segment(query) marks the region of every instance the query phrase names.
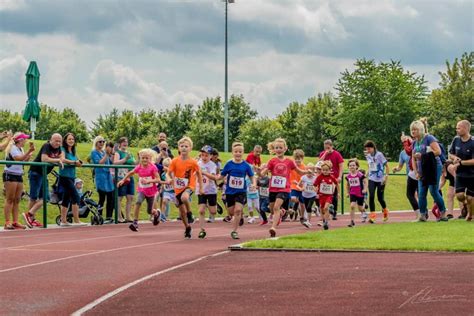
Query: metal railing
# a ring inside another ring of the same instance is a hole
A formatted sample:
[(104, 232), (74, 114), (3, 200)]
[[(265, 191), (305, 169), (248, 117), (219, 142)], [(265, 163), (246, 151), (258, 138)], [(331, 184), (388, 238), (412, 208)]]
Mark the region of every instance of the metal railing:
[[(42, 198), (43, 204), (43, 227), (47, 229), (48, 221), (47, 210), (48, 198), (44, 195), (46, 195), (48, 183), (47, 178), (48, 173), (47, 168), (52, 166), (55, 167), (59, 165), (43, 162), (36, 162), (16, 161), (0, 160), (0, 165), (18, 165), (37, 166), (41, 167), (42, 172), (42, 190), (43, 194)], [(132, 165), (121, 165), (89, 164), (84, 164), (80, 167), (75, 168), (97, 168), (120, 169), (132, 169), (136, 166)], [(119, 201), (118, 196), (118, 188), (116, 184), (119, 182), (118, 176), (118, 172), (114, 172), (114, 221), (117, 225), (118, 221), (118, 205)]]

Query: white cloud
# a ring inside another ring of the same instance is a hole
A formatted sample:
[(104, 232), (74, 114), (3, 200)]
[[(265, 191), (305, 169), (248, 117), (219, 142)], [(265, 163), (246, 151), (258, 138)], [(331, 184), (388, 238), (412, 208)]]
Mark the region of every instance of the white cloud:
[(0, 3), (0, 11), (11, 11), (18, 10), (25, 7), (25, 5), (26, 5), (24, 0), (1, 0)]
[(16, 92), (25, 91), (25, 74), (29, 63), (27, 61), (23, 55), (15, 55), (14, 57), (6, 58), (0, 60), (0, 93), (14, 93)]

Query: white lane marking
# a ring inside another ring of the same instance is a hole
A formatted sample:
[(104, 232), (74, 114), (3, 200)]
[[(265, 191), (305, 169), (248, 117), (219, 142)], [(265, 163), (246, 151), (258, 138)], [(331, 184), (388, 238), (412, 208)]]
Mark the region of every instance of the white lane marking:
[(208, 258), (214, 257), (225, 254), (230, 252), (228, 250), (210, 255), (203, 256), (193, 260), (177, 265), (171, 267), (148, 275), (129, 283), (122, 286), (104, 295), (83, 307), (76, 311), (71, 314), (73, 316), (78, 316), (94, 308), (100, 304), (118, 294), (123, 292), (132, 287), (138, 284), (155, 277), (178, 269), (198, 262), (204, 260)]

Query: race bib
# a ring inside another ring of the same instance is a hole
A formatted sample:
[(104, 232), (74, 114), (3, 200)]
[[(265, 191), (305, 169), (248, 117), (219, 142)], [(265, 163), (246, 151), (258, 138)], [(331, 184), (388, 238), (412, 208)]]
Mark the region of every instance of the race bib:
[(305, 183), (304, 191), (307, 193), (313, 193), (314, 191), (314, 186), (311, 184), (307, 183), (306, 185)]
[(173, 191), (173, 186), (169, 184), (165, 184), (163, 187), (165, 191)]
[(264, 197), (268, 197), (269, 195), (269, 188), (267, 187), (261, 187), (260, 186), (259, 191), (260, 196)]
[(286, 188), (287, 179), (285, 177), (277, 176), (272, 176), (271, 181), (271, 187), (276, 188), (282, 188), (282, 189)]
[(149, 176), (147, 177), (139, 177), (138, 187), (139, 186), (141, 188), (151, 188), (153, 185), (153, 183), (145, 183), (142, 181), (146, 180), (150, 180), (153, 178)]
[(360, 180), (357, 176), (357, 178), (351, 178), (349, 179), (349, 183), (350, 187), (356, 187), (360, 186)]
[(320, 186), (320, 193), (328, 195), (332, 195), (334, 190), (333, 189), (333, 185), (331, 184), (321, 183)]
[(228, 184), (230, 188), (237, 189), (242, 189), (244, 188), (245, 180), (243, 177), (239, 177), (229, 176), (229, 180)]
[(175, 178), (174, 184), (174, 188), (178, 190), (182, 189), (186, 189), (184, 188), (188, 187), (189, 179), (185, 178)]
[(249, 187), (249, 193), (254, 194), (258, 192), (257, 188), (255, 188), (253, 189)]
[(205, 187), (208, 182), (209, 184), (209, 179), (208, 178), (204, 176), (202, 179), (203, 184)]
[(374, 162), (370, 162), (369, 165), (369, 171), (374, 172), (378, 171), (377, 170), (377, 164)]

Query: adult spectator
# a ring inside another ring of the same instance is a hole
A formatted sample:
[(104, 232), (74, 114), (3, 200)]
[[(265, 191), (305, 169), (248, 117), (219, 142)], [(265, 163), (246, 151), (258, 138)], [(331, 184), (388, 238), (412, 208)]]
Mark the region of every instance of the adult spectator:
[(173, 159), (172, 158), (172, 156), (170, 156), (170, 151), (168, 143), (165, 141), (163, 141), (159, 143), (158, 148), (159, 151), (157, 156), (156, 159), (156, 163), (158, 168), (160, 172), (163, 170), (162, 165), (163, 160), (167, 158)]
[[(338, 184), (341, 184), (342, 179), (343, 171), (344, 160), (342, 156), (338, 151), (334, 149), (332, 140), (329, 139), (324, 141), (324, 149), (319, 155), (319, 160), (322, 161), (328, 160), (332, 162), (332, 167), (331, 171), (333, 176), (338, 180)], [(333, 196), (333, 203), (334, 209), (332, 212), (333, 220), (337, 220), (338, 195), (339, 190), (339, 186), (337, 186)]]
[[(7, 164), (3, 173), (3, 179), (5, 190), (5, 204), (4, 208), (5, 222), (5, 230), (21, 229), (27, 228), (19, 222), (19, 205), (22, 193), (23, 193), (23, 165), (17, 165)], [(23, 148), (29, 136), (21, 132), (18, 132), (14, 134), (12, 139), (6, 149), (6, 161), (29, 161), (35, 149), (34, 144), (30, 142), (28, 151), (25, 154)], [(11, 222), (11, 214), (13, 218), (13, 222)]]
[(59, 164), (60, 168), (63, 168), (63, 160), (61, 157), (62, 136), (58, 133), (54, 133), (48, 142), (43, 145), (34, 160), (34, 162), (46, 162), (52, 164), (47, 167), (46, 180), (46, 192), (43, 192), (43, 187), (42, 183), (43, 179), (42, 168), (41, 166), (31, 166), (28, 174), (29, 181), (30, 193), (29, 211), (22, 214), (25, 220), (27, 226), (31, 228), (36, 227), (42, 227), (42, 225), (35, 217), (36, 212), (40, 209), (43, 203), (43, 198), (49, 199), (49, 191), (48, 189), (49, 185), (47, 176), (54, 168), (54, 164)]
[[(127, 222), (133, 222), (131, 218), (131, 210), (134, 196), (135, 192), (135, 188), (134, 177), (130, 177), (118, 190), (119, 204), (117, 205), (118, 217), (118, 221), (122, 223)], [(125, 137), (120, 138), (118, 143), (118, 147), (114, 155), (113, 163), (117, 165), (136, 165), (136, 161), (132, 153), (128, 152), (128, 139)], [(123, 169), (116, 169), (116, 172), (118, 172), (118, 178), (120, 182), (125, 176), (131, 169), (121, 168)], [(126, 197), (126, 201), (125, 220), (123, 217), (121, 210), (121, 205), (123, 197)]]
[[(78, 157), (76, 151), (76, 141), (73, 133), (68, 133), (64, 136), (61, 151), (61, 158), (64, 164), (64, 168), (60, 169), (59, 174), (59, 184), (63, 189), (63, 196), (61, 206), (61, 219), (60, 226), (85, 225), (85, 223), (82, 223), (79, 218), (79, 210), (80, 196), (75, 187), (76, 167), (82, 167), (82, 162)], [(70, 224), (67, 220), (67, 213), (70, 205), (71, 206), (73, 217), (73, 224)]]
[[(113, 219), (112, 219), (114, 207), (114, 185), (110, 168), (103, 167), (105, 168), (95, 168), (95, 182), (97, 191), (99, 195), (99, 205), (103, 208), (106, 204), (106, 218), (104, 223), (113, 223)], [(94, 164), (112, 165), (114, 153), (113, 150), (114, 144), (109, 142), (110, 143), (105, 144), (105, 139), (101, 136), (97, 136), (94, 140), (93, 145), (93, 149), (91, 153), (91, 159)]]
[(262, 147), (259, 145), (255, 145), (253, 151), (251, 151), (248, 155), (246, 159), (247, 162), (252, 166), (260, 167), (261, 165), (261, 159)]
[(427, 220), (427, 194), (429, 190), (440, 212), (438, 219), (440, 221), (447, 221), (448, 219), (445, 214), (446, 210), (444, 201), (439, 191), (439, 186), (442, 170), (442, 165), (440, 157), (442, 153), (437, 139), (432, 135), (428, 134), (425, 122), (419, 120), (411, 123), (410, 128), (413, 139), (412, 151), (413, 167), (418, 180), (418, 191), (420, 214), (419, 221), (424, 222)]
[(463, 120), (458, 122), (456, 128), (457, 136), (454, 138), (450, 148), (449, 155), (450, 158), (453, 162), (456, 169), (455, 188), (457, 199), (462, 203), (467, 205), (467, 213), (466, 220), (471, 221), (474, 215), (474, 136), (470, 135), (471, 128), (471, 124), (468, 120)]
[(418, 218), (419, 216), (419, 208), (417, 195), (418, 191), (418, 181), (416, 177), (415, 171), (413, 170), (413, 166), (411, 162), (412, 150), (412, 146), (413, 140), (408, 136), (402, 133), (401, 139), (404, 149), (400, 152), (399, 159), (399, 165), (394, 168), (393, 171), (395, 173), (399, 172), (405, 164), (406, 168), (407, 179), (406, 188), (406, 196)]
[[(163, 142), (167, 142), (167, 136), (164, 132), (160, 132), (158, 135), (157, 139), (158, 139), (157, 145), (153, 146), (152, 149), (153, 150), (158, 154), (160, 154), (160, 144)], [(171, 151), (168, 146), (167, 150), (168, 158), (169, 156), (172, 160), (174, 157)]]

